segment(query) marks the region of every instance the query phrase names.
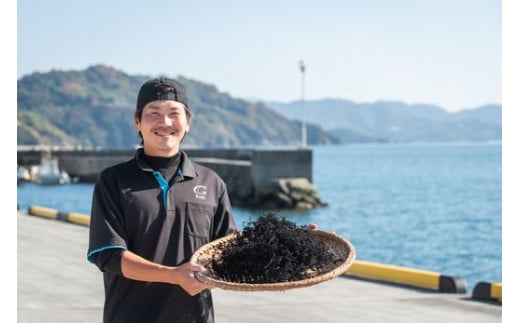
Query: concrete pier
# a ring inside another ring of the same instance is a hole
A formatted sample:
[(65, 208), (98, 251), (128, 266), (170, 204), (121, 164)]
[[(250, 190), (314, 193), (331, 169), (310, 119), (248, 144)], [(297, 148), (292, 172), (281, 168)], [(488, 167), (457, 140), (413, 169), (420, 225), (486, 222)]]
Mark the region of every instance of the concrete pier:
[[(183, 149), (187, 154), (195, 161), (217, 172), (227, 184), (228, 192), (233, 205), (254, 208), (291, 209), (320, 207), (326, 204), (319, 199), (319, 194), (312, 185), (312, 150), (295, 148), (291, 149), (266, 149), (238, 148), (236, 149)], [(19, 166), (38, 165), (43, 154), (57, 159), (60, 170), (68, 173), (71, 177), (76, 178), (81, 182), (95, 182), (99, 173), (104, 169), (115, 164), (127, 161), (135, 155), (135, 149), (111, 150), (44, 149), (37, 147), (18, 147), (17, 160)]]
[[(298, 177), (305, 178), (312, 183), (312, 150), (306, 149), (272, 149), (239, 148), (235, 149), (182, 149), (194, 160), (213, 169), (226, 178), (232, 172), (243, 181), (251, 181), (256, 187), (265, 184), (272, 178), (287, 177), (287, 178)], [(134, 156), (135, 149), (91, 149), (87, 150), (67, 149), (46, 149), (38, 147), (18, 147), (17, 156), (17, 164), (23, 166), (39, 164), (42, 155), (45, 154), (58, 159), (60, 170), (66, 171), (69, 175), (77, 177), (83, 182), (94, 182), (101, 170), (112, 165), (129, 160)], [(237, 167), (247, 169), (247, 176), (240, 172), (234, 172)]]
[[(216, 323), (317, 322), (323, 323), (366, 322), (404, 323), (431, 322), (484, 323), (502, 322), (502, 307), (500, 303), (475, 300), (468, 294), (442, 293), (424, 289), (407, 287), (345, 276), (316, 285), (280, 292), (242, 292), (213, 289)], [(17, 218), (17, 277), (17, 323), (47, 322), (67, 322), (83, 323), (102, 322), (103, 292), (102, 274), (86, 260), (88, 241), (88, 227), (54, 219), (29, 215), (18, 211)]]

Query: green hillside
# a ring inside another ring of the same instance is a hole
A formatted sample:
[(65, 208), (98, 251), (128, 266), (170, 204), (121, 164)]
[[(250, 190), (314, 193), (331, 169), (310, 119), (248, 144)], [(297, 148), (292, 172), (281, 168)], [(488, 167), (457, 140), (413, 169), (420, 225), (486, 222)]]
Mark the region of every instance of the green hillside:
[[(53, 71), (46, 73), (33, 73), (18, 80), (17, 115), (18, 125), (17, 136), (17, 145), (49, 145), (116, 148), (128, 148), (139, 144), (140, 140), (135, 132), (133, 124), (133, 112), (135, 108), (136, 96), (140, 86), (145, 80), (160, 75), (130, 75), (107, 66), (97, 65), (81, 71)], [(290, 121), (262, 103), (253, 103), (232, 97), (225, 93), (219, 92), (215, 86), (178, 76), (177, 80), (186, 86), (189, 97), (189, 103), (194, 113), (192, 130), (184, 141), (184, 146), (197, 147), (284, 146), (299, 145), (301, 124), (297, 121)], [(308, 125), (308, 144), (332, 144), (340, 142), (316, 125)]]

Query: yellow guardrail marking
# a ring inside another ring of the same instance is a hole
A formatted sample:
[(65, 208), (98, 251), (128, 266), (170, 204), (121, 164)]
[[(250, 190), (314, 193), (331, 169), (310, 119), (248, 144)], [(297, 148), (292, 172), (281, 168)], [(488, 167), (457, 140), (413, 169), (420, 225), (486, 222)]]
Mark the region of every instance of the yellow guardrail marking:
[(57, 219), (59, 214), (58, 210), (50, 208), (39, 206), (31, 206), (29, 209), (29, 213), (33, 215), (37, 215), (52, 219)]
[(73, 212), (64, 214), (59, 212), (58, 210), (46, 207), (38, 206), (31, 206), (27, 209), (29, 214), (43, 217), (51, 219), (55, 219), (74, 223), (83, 225), (88, 226), (90, 225), (90, 216), (85, 214), (75, 213)]
[(88, 226), (90, 225), (90, 216), (78, 213), (68, 213), (67, 216), (68, 221), (71, 222)]
[(345, 275), (350, 275), (387, 281), (397, 283), (423, 287), (431, 289), (438, 289), (439, 283), (440, 273), (428, 271), (395, 266), (368, 262), (359, 260), (355, 260)]
[(491, 284), (491, 288), (490, 297), (499, 300), (501, 303), (502, 299), (502, 284), (501, 282), (499, 283), (493, 283)]

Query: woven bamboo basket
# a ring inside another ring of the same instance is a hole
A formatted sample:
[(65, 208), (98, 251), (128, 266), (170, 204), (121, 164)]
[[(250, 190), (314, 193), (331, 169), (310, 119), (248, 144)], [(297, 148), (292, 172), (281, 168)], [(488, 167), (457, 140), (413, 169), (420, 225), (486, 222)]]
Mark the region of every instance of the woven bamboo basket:
[(197, 272), (195, 275), (199, 280), (211, 286), (228, 290), (241, 291), (279, 291), (310, 286), (332, 279), (345, 273), (351, 266), (356, 256), (356, 252), (354, 247), (351, 242), (334, 233), (318, 230), (312, 230), (313, 237), (320, 239), (327, 247), (329, 251), (333, 253), (337, 256), (345, 259), (342, 263), (334, 265), (326, 272), (310, 278), (300, 280), (268, 283), (249, 283), (226, 281), (214, 273), (209, 265), (215, 259), (219, 259), (223, 251), (238, 237), (235, 233), (213, 241), (203, 246), (196, 251), (191, 258), (192, 262), (202, 265), (208, 269), (205, 273)]

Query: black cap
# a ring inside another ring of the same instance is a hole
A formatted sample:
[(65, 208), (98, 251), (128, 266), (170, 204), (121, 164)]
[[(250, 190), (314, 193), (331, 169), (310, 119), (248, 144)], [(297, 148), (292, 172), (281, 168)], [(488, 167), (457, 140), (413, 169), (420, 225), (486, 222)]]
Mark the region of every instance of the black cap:
[(182, 103), (189, 109), (185, 87), (175, 80), (163, 77), (147, 80), (141, 87), (138, 94), (137, 101), (136, 110), (143, 109), (147, 103), (157, 100), (173, 100)]

